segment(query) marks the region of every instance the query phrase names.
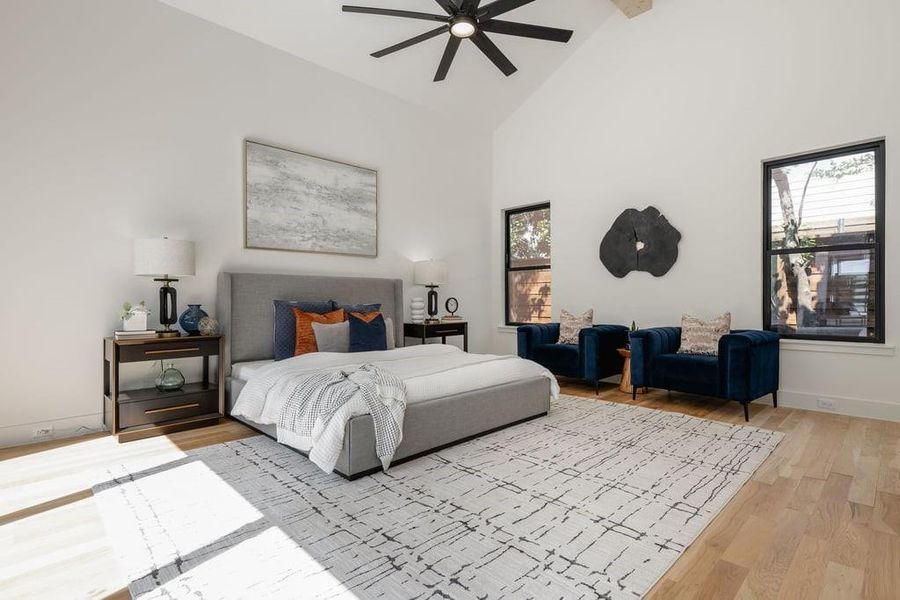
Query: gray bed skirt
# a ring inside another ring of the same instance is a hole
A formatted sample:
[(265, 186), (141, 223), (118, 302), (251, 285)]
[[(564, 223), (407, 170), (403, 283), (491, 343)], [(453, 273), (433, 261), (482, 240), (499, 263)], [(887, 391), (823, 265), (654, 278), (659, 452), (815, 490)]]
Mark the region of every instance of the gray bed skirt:
[[(550, 381), (542, 376), (511, 383), (409, 404), (405, 414), (402, 441), (395, 454), (393, 465), (489, 432), (545, 415), (550, 411)], [(381, 464), (375, 453), (374, 423), (371, 415), (361, 415), (350, 419), (346, 427), (343, 448), (334, 471), (350, 480), (380, 471)], [(231, 414), (233, 404), (245, 384), (244, 380), (228, 377), (226, 381), (226, 396), (227, 414)], [(275, 439), (275, 426), (263, 425), (238, 417), (233, 417), (266, 435)]]

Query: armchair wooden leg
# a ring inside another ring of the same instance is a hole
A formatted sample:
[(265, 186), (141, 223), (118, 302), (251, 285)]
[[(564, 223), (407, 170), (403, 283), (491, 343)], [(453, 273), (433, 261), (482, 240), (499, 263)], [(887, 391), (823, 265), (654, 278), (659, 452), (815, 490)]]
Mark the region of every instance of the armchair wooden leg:
[(744, 413), (746, 423), (747, 421), (748, 423), (750, 419), (749, 414), (749, 403), (747, 402), (742, 402)]
[(632, 398), (634, 402), (636, 400), (637, 390), (637, 386), (632, 386)]
[(599, 395), (600, 387), (600, 380), (596, 380), (595, 383), (595, 394), (598, 395)]
[(778, 394), (775, 390), (772, 394), (774, 408), (778, 408)]

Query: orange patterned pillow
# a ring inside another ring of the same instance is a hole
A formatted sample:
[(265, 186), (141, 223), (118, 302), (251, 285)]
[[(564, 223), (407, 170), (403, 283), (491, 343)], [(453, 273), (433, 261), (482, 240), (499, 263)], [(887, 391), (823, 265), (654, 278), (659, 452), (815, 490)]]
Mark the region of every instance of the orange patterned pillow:
[(352, 312), (351, 314), (367, 323), (369, 323), (383, 313), (380, 311), (373, 311), (371, 312)]
[(297, 356), (318, 351), (312, 324), (314, 322), (326, 324), (334, 324), (343, 322), (345, 319), (345, 314), (343, 309), (338, 309), (327, 313), (321, 314), (305, 312), (295, 307), (293, 310), (296, 322), (296, 334), (294, 356)]

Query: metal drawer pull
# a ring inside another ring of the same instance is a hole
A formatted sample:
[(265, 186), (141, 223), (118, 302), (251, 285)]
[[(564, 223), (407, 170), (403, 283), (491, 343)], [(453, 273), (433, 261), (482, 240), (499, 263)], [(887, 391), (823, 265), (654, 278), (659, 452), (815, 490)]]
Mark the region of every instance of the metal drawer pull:
[(165, 354), (174, 353), (178, 353), (195, 352), (201, 349), (198, 347), (191, 347), (187, 348), (183, 348), (160, 350), (151, 350), (145, 351), (145, 355)]
[(459, 333), (459, 330), (453, 329), (449, 330), (437, 330), (433, 333), (440, 334), (446, 334)]
[(153, 409), (145, 410), (145, 414), (148, 415), (160, 413), (180, 410), (199, 407), (201, 405), (198, 403), (192, 403), (165, 408)]

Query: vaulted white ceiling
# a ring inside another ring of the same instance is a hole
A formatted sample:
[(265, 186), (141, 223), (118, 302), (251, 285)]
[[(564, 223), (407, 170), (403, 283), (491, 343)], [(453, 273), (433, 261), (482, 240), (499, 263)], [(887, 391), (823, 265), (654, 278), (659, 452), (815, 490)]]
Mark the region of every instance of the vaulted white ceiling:
[(341, 12), (342, 3), (444, 14), (435, 0), (215, 0), (159, 0), (167, 4), (412, 102), (432, 108), (453, 118), (464, 118), (481, 125), (494, 126), (510, 114), (598, 28), (600, 24), (618, 10), (607, 0), (538, 0), (503, 15), (504, 20), (571, 29), (576, 31), (568, 45), (490, 33), (493, 40), (518, 68), (518, 72), (507, 78), (470, 42), (464, 40), (446, 81), (439, 83), (432, 82), (447, 40), (447, 36), (440, 36), (380, 59), (368, 56), (374, 52), (434, 28), (435, 24), (427, 21)]

